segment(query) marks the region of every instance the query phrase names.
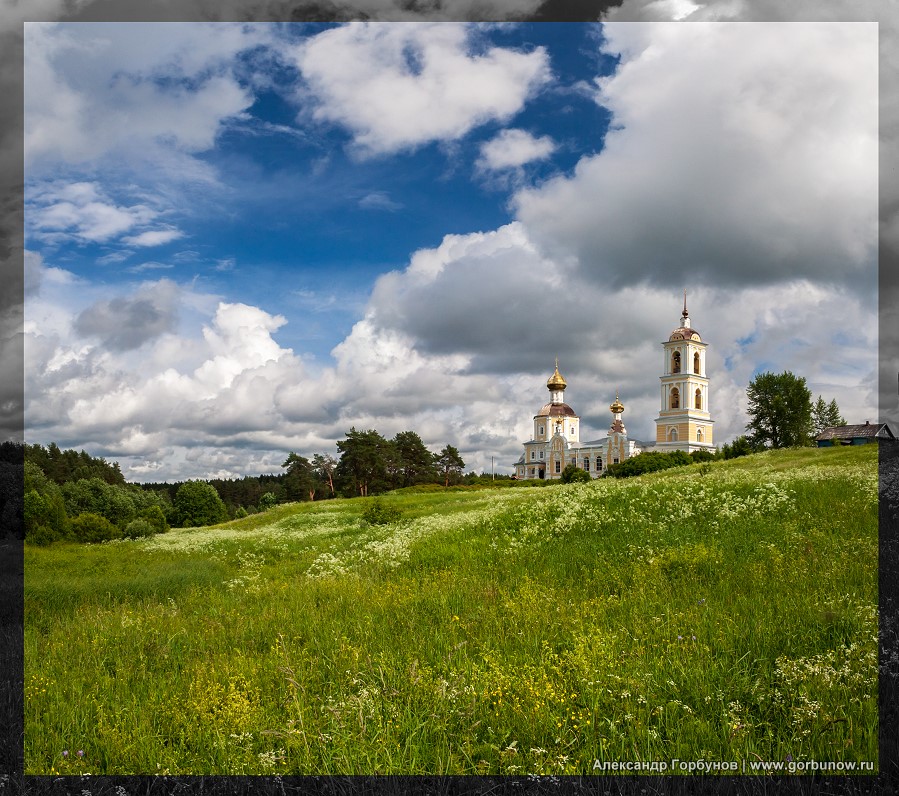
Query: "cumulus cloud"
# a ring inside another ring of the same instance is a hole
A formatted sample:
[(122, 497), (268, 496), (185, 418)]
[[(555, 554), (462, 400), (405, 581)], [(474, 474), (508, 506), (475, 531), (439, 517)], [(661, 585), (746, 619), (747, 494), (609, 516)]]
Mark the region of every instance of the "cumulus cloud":
[(362, 155), (381, 155), (417, 147), (433, 141), (451, 141), (465, 136), (471, 129), (491, 121), (506, 121), (520, 111), (530, 95), (550, 79), (548, 57), (541, 47), (527, 53), (500, 47), (484, 47), (473, 27), (455, 24), (394, 25), (354, 23), (319, 34), (297, 45), (292, 54), (306, 84), (300, 100), (313, 103), (312, 118), (344, 126), (352, 135), (356, 151)]
[(175, 330), (177, 323), (178, 288), (173, 282), (163, 280), (154, 284), (146, 286), (131, 296), (113, 298), (95, 303), (83, 311), (75, 318), (74, 329), (79, 335), (98, 338), (104, 346), (114, 351), (126, 351), (138, 348), (161, 334)]
[(97, 22), (74, 27), (35, 22), (25, 27), (25, 153), (28, 166), (83, 162), (115, 155), (168, 164), (172, 172), (208, 178), (208, 169), (187, 154), (208, 150), (225, 123), (238, 117), (253, 103), (253, 95), (241, 85), (234, 73), (235, 57), (265, 41), (271, 32), (269, 26), (218, 25), (213, 29), (204, 24), (184, 25), (143, 24), (121, 27)]
[(581, 159), (574, 173), (519, 192), (515, 198), (518, 215), (549, 253), (577, 256), (587, 277), (610, 286), (646, 281), (681, 287), (687, 274), (692, 281), (710, 279), (737, 286), (800, 278), (823, 279), (871, 290), (877, 235), (877, 51), (875, 26), (797, 25), (607, 25), (605, 51), (622, 54), (618, 71), (598, 81), (597, 101), (613, 111), (613, 125), (601, 154)]
[(536, 137), (524, 130), (518, 129), (505, 129), (481, 146), (481, 156), (476, 164), (483, 171), (496, 171), (519, 168), (528, 163), (549, 157), (557, 148), (550, 136)]

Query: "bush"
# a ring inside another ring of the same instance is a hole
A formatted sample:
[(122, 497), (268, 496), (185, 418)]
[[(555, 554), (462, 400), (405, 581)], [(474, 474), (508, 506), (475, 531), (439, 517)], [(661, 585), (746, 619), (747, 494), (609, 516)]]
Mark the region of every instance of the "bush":
[(561, 474), (561, 479), (562, 483), (579, 483), (588, 482), (592, 479), (588, 472), (579, 467), (574, 464), (569, 463), (563, 470)]
[(234, 513), (235, 519), (241, 519), (247, 517), (248, 513), (246, 509), (241, 506), (239, 506)]
[(26, 536), (26, 541), (32, 544), (39, 545), (47, 545), (60, 539), (59, 535), (46, 525), (34, 525), (28, 532)]
[(402, 512), (400, 508), (396, 506), (384, 504), (379, 498), (373, 498), (364, 509), (362, 513), (362, 519), (370, 525), (385, 525), (397, 522), (402, 517)]
[(153, 533), (164, 533), (169, 529), (169, 525), (166, 519), (163, 509), (158, 505), (153, 505), (141, 511), (139, 518), (149, 523), (153, 530)]
[(175, 498), (174, 505), (177, 511), (178, 521), (181, 527), (193, 527), (211, 525), (226, 521), (228, 517), (227, 510), (216, 489), (210, 484), (200, 481), (187, 481), (179, 487)]
[(122, 531), (101, 515), (90, 513), (83, 513), (71, 520), (71, 527), (75, 538), (79, 541), (87, 543), (94, 543), (122, 538)]
[(134, 539), (151, 536), (156, 532), (153, 526), (145, 519), (139, 518), (130, 522), (126, 527), (124, 532), (124, 536), (130, 539)]
[[(58, 488), (55, 484), (50, 484), (51, 489), (44, 495), (39, 494), (34, 488), (24, 493), (23, 504), (23, 514), (25, 538), (38, 544), (46, 544), (53, 541), (67, 538), (70, 534), (70, 524), (65, 511), (63, 500)], [(38, 542), (39, 537), (42, 541)]]
[(693, 461), (686, 452), (677, 450), (670, 453), (666, 453), (655, 451), (644, 452), (617, 464), (607, 467), (606, 474), (618, 478), (637, 476), (648, 472), (652, 472), (689, 464)]
[(689, 454), (693, 463), (700, 463), (715, 460), (717, 457), (712, 453), (707, 450), (700, 449), (693, 451)]
[(267, 511), (277, 505), (277, 499), (274, 493), (270, 492), (267, 492), (261, 496), (258, 502), (258, 508), (260, 512)]

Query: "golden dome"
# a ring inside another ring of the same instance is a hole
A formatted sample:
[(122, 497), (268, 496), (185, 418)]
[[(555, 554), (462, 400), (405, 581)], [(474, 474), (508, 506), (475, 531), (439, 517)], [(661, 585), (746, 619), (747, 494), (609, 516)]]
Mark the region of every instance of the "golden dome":
[(624, 407), (621, 403), (619, 399), (617, 389), (616, 391), (616, 398), (614, 403), (610, 405), (610, 411), (614, 414), (620, 414), (624, 411)]
[(558, 358), (556, 358), (555, 370), (551, 377), (548, 379), (547, 384), (548, 389), (552, 391), (560, 390), (564, 390), (568, 385), (560, 373), (558, 367)]

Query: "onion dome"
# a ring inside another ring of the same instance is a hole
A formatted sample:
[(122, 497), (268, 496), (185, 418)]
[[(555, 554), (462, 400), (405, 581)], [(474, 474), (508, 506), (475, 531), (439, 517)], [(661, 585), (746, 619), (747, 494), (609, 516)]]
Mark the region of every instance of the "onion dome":
[(556, 358), (555, 368), (554, 372), (547, 382), (547, 386), (550, 391), (564, 390), (568, 385), (560, 373), (558, 367), (558, 358)]
[(618, 392), (616, 390), (616, 398), (614, 403), (610, 405), (610, 411), (616, 415), (620, 414), (624, 411), (624, 407), (621, 403), (618, 396)]
[(687, 308), (686, 297), (686, 289), (684, 292), (684, 306), (680, 321), (680, 325), (673, 331), (669, 337), (669, 341), (686, 340), (693, 340), (697, 342), (701, 342), (701, 338), (698, 332), (692, 328)]
[(577, 417), (575, 412), (567, 403), (546, 403), (534, 417), (563, 417), (561, 416)]

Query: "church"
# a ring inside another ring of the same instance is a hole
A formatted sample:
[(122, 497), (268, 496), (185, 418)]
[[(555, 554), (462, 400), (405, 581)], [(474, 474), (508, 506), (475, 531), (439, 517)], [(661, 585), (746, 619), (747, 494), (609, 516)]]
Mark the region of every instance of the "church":
[(663, 361), (660, 379), (660, 412), (656, 420), (656, 440), (652, 444), (629, 438), (621, 416), (625, 408), (618, 395), (610, 406), (612, 421), (606, 437), (591, 441), (581, 442), (579, 416), (563, 399), (567, 383), (559, 371), (557, 359), (554, 371), (546, 383), (551, 398), (534, 417), (532, 439), (524, 443), (524, 452), (514, 466), (515, 477), (519, 479), (558, 479), (567, 464), (574, 464), (595, 478), (601, 476), (605, 468), (645, 451), (675, 451), (714, 450), (713, 425), (709, 405), (709, 381), (706, 371), (706, 344), (692, 326), (687, 308), (685, 292), (683, 312), (677, 326), (663, 344)]

